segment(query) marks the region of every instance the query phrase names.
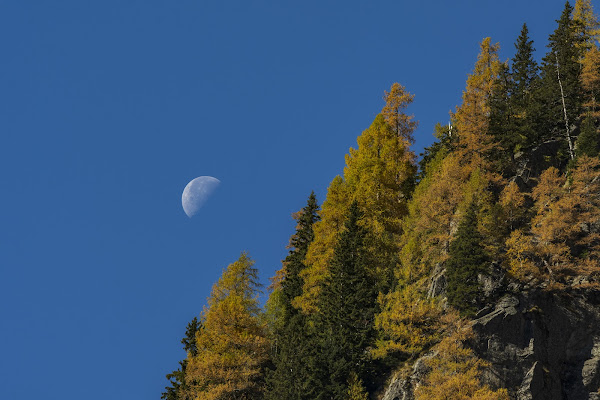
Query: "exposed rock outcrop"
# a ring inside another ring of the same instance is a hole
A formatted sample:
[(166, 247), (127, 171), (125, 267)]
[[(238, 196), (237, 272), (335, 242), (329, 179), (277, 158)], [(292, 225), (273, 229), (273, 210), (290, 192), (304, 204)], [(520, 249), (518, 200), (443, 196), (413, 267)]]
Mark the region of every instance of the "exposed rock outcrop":
[(572, 289), (568, 291), (554, 292), (540, 290), (505, 296), (498, 301), (493, 309), (473, 321), (473, 328), (477, 335), (472, 347), (481, 357), (492, 364), (483, 377), (490, 386), (507, 388), (511, 397), (519, 400), (600, 399), (599, 391), (600, 385), (600, 292), (594, 289)]
[[(472, 322), (475, 337), (470, 345), (479, 356), (491, 364), (483, 373), (483, 381), (493, 388), (507, 388), (511, 399), (524, 400), (600, 400), (600, 291), (592, 288), (571, 288), (556, 292), (545, 290), (526, 290), (519, 284), (509, 286), (514, 292), (505, 295), (481, 310)], [(423, 360), (433, 355), (427, 354), (416, 362), (410, 371), (393, 380), (385, 392), (382, 400), (412, 400), (414, 391), (426, 373)], [(490, 288), (498, 289), (498, 279), (491, 279)], [(438, 270), (437, 278), (432, 280), (432, 286), (438, 285), (441, 274)]]

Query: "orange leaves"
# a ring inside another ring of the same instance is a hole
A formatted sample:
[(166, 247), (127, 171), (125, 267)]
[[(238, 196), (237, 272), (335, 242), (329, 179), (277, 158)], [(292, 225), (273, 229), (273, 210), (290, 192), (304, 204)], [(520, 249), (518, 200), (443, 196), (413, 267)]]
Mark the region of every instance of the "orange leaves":
[(532, 220), (530, 233), (515, 231), (507, 241), (510, 270), (515, 276), (523, 279), (528, 276), (549, 277), (555, 281), (564, 283), (566, 278), (571, 275), (586, 275), (597, 270), (600, 259), (600, 185), (600, 159), (582, 156), (577, 159), (577, 166), (572, 169), (568, 178), (560, 175), (556, 168), (550, 168), (543, 172), (533, 194), (535, 202), (534, 210), (536, 214)]

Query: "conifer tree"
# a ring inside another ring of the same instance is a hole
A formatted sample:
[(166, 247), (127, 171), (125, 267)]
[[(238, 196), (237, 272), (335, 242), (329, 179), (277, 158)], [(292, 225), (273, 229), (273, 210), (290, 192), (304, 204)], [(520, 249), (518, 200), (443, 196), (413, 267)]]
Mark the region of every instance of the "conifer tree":
[(514, 86), (513, 78), (506, 63), (500, 65), (498, 76), (489, 99), (490, 113), (488, 131), (500, 145), (492, 152), (492, 157), (501, 162), (503, 171), (512, 159), (513, 152), (517, 146), (521, 144), (521, 139), (518, 132), (517, 117), (512, 97), (514, 90)]
[[(170, 382), (171, 386), (165, 388), (166, 392), (161, 395), (161, 399), (168, 400), (186, 400), (190, 399), (188, 391), (188, 386), (186, 382), (186, 372), (188, 360), (185, 359), (179, 362), (180, 366), (178, 370), (166, 375), (166, 377)], [(185, 336), (181, 341), (184, 346), (185, 351), (189, 357), (193, 357), (197, 355), (196, 337), (196, 333), (201, 329), (201, 325), (196, 316), (194, 317), (191, 322), (187, 324)]]
[(534, 52), (533, 41), (530, 39), (527, 25), (523, 24), (521, 32), (515, 44), (516, 52), (512, 60), (511, 69), (511, 75), (513, 84), (511, 95), (511, 107), (514, 117), (512, 121), (515, 129), (515, 141), (516, 146), (527, 147), (532, 145), (537, 142), (537, 138), (535, 128), (537, 115), (530, 107), (534, 90), (539, 85), (538, 66), (534, 58)]
[(315, 342), (316, 338), (309, 325), (306, 317), (292, 305), (292, 300), (302, 294), (303, 281), (300, 273), (305, 267), (304, 261), (308, 247), (314, 238), (313, 225), (319, 220), (317, 199), (313, 192), (309, 197), (306, 206), (293, 217), (297, 220), (296, 233), (290, 238), (290, 251), (284, 262), (282, 277), (279, 288), (283, 311), (281, 321), (274, 332), (275, 350), (273, 357), (273, 368), (267, 375), (267, 391), (264, 398), (276, 400), (284, 398), (289, 400), (302, 399), (310, 400), (317, 388), (314, 376), (312, 361), (315, 357), (316, 346)]
[(466, 87), (462, 97), (463, 101), (461, 105), (453, 116), (458, 132), (458, 142), (457, 149), (464, 164), (470, 164), (474, 168), (485, 168), (487, 164), (485, 156), (497, 145), (488, 133), (490, 109), (489, 104), (489, 99), (492, 94), (494, 86), (497, 80), (501, 65), (498, 59), (499, 44), (491, 44), (491, 39), (487, 36), (480, 44), (480, 52), (472, 74), (468, 77)]
[(376, 309), (376, 292), (373, 278), (367, 270), (369, 256), (365, 244), (367, 232), (361, 225), (362, 213), (355, 200), (349, 208), (345, 229), (339, 236), (330, 268), (330, 273), (324, 284), (319, 300), (318, 326), (321, 336), (320, 354), (323, 367), (323, 391), (320, 398), (345, 400), (348, 389), (348, 381), (354, 372), (359, 378), (363, 378), (369, 366), (368, 352), (364, 351), (372, 344), (374, 336), (373, 320)]
[(600, 148), (600, 133), (599, 133), (594, 120), (590, 115), (583, 120), (580, 133), (577, 139), (576, 146), (576, 153), (578, 156), (583, 155), (594, 157), (598, 156)]
[(478, 231), (476, 211), (476, 206), (473, 202), (466, 212), (459, 226), (455, 237), (450, 246), (449, 258), (446, 266), (448, 303), (453, 306), (464, 314), (470, 314), (476, 311), (477, 297), (479, 289), (478, 274), (484, 270), (488, 258), (482, 245), (483, 239), (482, 235)]
[(190, 387), (189, 392), (192, 398), (202, 400), (225, 399), (262, 399), (264, 383), (263, 371), (268, 360), (268, 343), (265, 323), (261, 317), (261, 312), (257, 297), (259, 292), (258, 271), (253, 267), (254, 263), (246, 253), (242, 253), (238, 260), (227, 267), (218, 282), (213, 286), (212, 291), (202, 315), (202, 327), (196, 335), (197, 354), (189, 357), (186, 372), (186, 381)]
[(584, 115), (592, 117), (597, 121), (600, 117), (600, 51), (596, 45), (592, 45), (586, 52), (581, 62), (582, 67), (581, 74), (581, 82), (584, 92)]
[(582, 38), (580, 46), (583, 47), (584, 51), (587, 50), (596, 44), (600, 37), (600, 25), (598, 18), (595, 14), (590, 0), (576, 0), (573, 12), (573, 19), (576, 24), (576, 28), (578, 33)]
[(418, 124), (413, 115), (408, 115), (403, 112), (413, 102), (414, 96), (407, 91), (406, 88), (398, 83), (393, 83), (390, 89), (390, 92), (384, 91), (384, 99), (386, 103), (381, 112), (385, 120), (395, 133), (405, 141), (407, 146), (414, 143), (413, 133)]
[[(362, 222), (368, 230), (367, 246), (372, 253), (379, 255), (369, 269), (376, 278), (376, 283), (381, 291), (388, 291), (393, 269), (397, 262), (398, 239), (402, 231), (402, 219), (407, 213), (407, 204), (414, 186), (416, 171), (415, 154), (409, 149), (406, 141), (395, 132), (380, 113), (366, 130), (357, 138), (358, 149), (351, 148), (346, 158), (346, 165), (343, 178), (338, 176), (332, 181), (320, 213), (321, 219), (314, 227), (315, 239), (309, 248), (306, 258), (307, 268), (301, 274), (304, 281), (304, 290), (302, 295), (294, 301), (294, 305), (307, 313), (317, 312), (319, 294), (324, 280), (329, 273), (328, 269), (339, 232), (343, 229), (345, 214), (351, 202), (356, 200), (366, 214)], [(402, 126), (404, 138), (411, 133), (404, 129), (411, 124)]]
[(425, 359), (424, 364), (429, 368), (421, 384), (415, 391), (415, 400), (447, 400), (451, 399), (468, 400), (509, 400), (506, 389), (493, 390), (487, 385), (481, 383), (482, 369), (488, 365), (476, 356), (472, 350), (464, 345), (473, 335), (472, 329), (465, 325), (465, 321), (458, 321), (454, 330), (435, 347), (436, 352), (434, 356)]
[(542, 139), (549, 138), (563, 138), (565, 145), (565, 156), (573, 158), (573, 126), (581, 113), (582, 95), (580, 76), (581, 69), (580, 59), (583, 54), (580, 46), (582, 39), (577, 32), (577, 24), (572, 20), (571, 15), (574, 8), (567, 2), (559, 20), (557, 29), (550, 35), (547, 54), (543, 59), (541, 70), (541, 83), (535, 95), (535, 110), (540, 116), (540, 124), (537, 128), (539, 132), (543, 132)]

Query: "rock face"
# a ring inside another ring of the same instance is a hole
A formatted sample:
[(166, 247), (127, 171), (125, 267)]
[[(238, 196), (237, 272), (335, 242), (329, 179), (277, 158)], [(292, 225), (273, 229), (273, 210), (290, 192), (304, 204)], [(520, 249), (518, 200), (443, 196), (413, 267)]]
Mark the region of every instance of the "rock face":
[[(600, 291), (591, 289), (573, 289), (557, 293), (542, 290), (516, 291), (512, 294), (506, 294), (494, 303), (480, 311), (471, 324), (476, 335), (470, 345), (480, 357), (490, 363), (490, 367), (484, 371), (483, 380), (493, 388), (507, 388), (511, 399), (524, 400), (600, 400)], [(423, 359), (433, 355), (428, 354), (416, 361), (409, 375), (393, 380), (381, 400), (412, 400), (414, 391), (425, 374)]]
[(558, 293), (542, 290), (503, 296), (494, 307), (482, 312), (473, 322), (473, 328), (478, 337), (471, 346), (483, 358), (491, 363), (491, 367), (485, 372), (484, 380), (493, 387), (506, 387), (511, 397), (520, 400), (561, 400), (600, 399), (600, 296), (600, 292), (593, 290), (571, 290)]

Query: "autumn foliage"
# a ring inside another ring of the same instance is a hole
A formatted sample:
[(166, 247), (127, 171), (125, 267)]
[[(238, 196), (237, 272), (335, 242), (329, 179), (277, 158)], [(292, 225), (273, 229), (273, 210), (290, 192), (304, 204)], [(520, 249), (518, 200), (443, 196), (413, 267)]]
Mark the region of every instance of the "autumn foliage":
[[(436, 142), (425, 150), (419, 163), (412, 149), (417, 122), (409, 111), (415, 96), (397, 82), (384, 92), (384, 106), (346, 154), (343, 173), (332, 180), (320, 208), (313, 193), (304, 208), (295, 215), (296, 229), (291, 237), (288, 253), (273, 281), (265, 307), (260, 305), (258, 271), (246, 252), (226, 268), (213, 289), (201, 316), (190, 325), (184, 344), (188, 354), (179, 369), (168, 375), (171, 385), (162, 396), (167, 399), (366, 400), (379, 394), (391, 375), (412, 369), (416, 361), (426, 372), (413, 394), (417, 400), (507, 400), (515, 388), (495, 389), (489, 386), (482, 371), (493, 367), (468, 346), (474, 336), (468, 319), (492, 307), (500, 295), (522, 289), (568, 291), (600, 287), (600, 52), (598, 45), (600, 25), (589, 0), (577, 0), (574, 8), (567, 3), (549, 40), (548, 51), (539, 68), (526, 24), (515, 43), (516, 55), (506, 64), (498, 60), (499, 45), (484, 37), (459, 103), (447, 124), (435, 125)], [(494, 278), (496, 285), (484, 292), (482, 282)]]

